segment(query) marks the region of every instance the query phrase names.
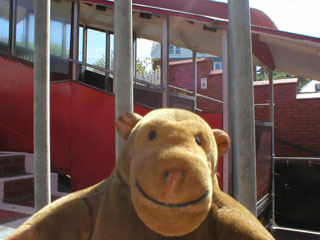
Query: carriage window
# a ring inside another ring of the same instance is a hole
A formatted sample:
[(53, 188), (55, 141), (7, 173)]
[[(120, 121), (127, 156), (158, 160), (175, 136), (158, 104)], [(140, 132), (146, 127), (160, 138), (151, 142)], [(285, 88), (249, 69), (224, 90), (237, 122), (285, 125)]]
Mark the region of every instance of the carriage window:
[[(106, 64), (106, 33), (104, 32), (91, 29), (88, 29), (87, 34), (87, 63), (96, 66), (103, 68), (105, 68)], [(104, 75), (105, 73), (101, 71), (91, 68), (87, 69)]]
[(17, 8), (16, 25), (16, 29), (15, 50), (14, 55), (25, 60), (33, 61), (34, 38), (34, 1), (32, 0), (31, 1), (17, 0)]
[(71, 1), (51, 1), (51, 10), (50, 33), (50, 63), (51, 71), (53, 72), (67, 74), (69, 73), (69, 63), (67, 59), (70, 57), (71, 28), (71, 19), (72, 5)]
[[(110, 34), (110, 48), (109, 52), (110, 50), (109, 55), (110, 53), (109, 62), (109, 69), (107, 70), (114, 71), (114, 34)], [(110, 73), (110, 77), (113, 77), (112, 73), (111, 75)]]
[(84, 58), (83, 51), (83, 46), (84, 46), (83, 44), (84, 30), (82, 26), (80, 26), (79, 29), (79, 48), (78, 57), (78, 61), (84, 61), (83, 56)]
[(10, 1), (8, 0), (0, 0), (0, 51), (3, 52), (8, 52), (9, 48), (9, 19)]

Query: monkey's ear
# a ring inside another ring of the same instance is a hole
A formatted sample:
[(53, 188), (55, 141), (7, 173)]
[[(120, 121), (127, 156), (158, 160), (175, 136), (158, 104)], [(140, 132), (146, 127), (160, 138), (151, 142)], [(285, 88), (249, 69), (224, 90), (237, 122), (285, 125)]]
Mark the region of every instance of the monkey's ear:
[(231, 142), (229, 137), (227, 133), (222, 130), (218, 129), (212, 129), (213, 134), (215, 138), (218, 150), (218, 156), (222, 156), (229, 148), (230, 146), (230, 142)]
[(131, 131), (134, 127), (142, 118), (142, 116), (136, 113), (123, 113), (125, 114), (121, 114), (116, 122), (116, 125), (118, 133), (125, 141), (127, 139)]

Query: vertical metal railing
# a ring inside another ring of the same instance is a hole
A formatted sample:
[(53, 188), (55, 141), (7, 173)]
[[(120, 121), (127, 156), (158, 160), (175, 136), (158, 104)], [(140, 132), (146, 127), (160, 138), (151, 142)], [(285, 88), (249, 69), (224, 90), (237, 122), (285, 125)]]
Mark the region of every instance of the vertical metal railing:
[[(115, 115), (116, 119), (123, 113), (129, 112), (133, 112), (133, 47), (132, 8), (132, 0), (115, 0), (114, 28), (115, 44), (115, 111)], [(116, 132), (116, 155), (118, 159), (122, 147), (124, 142)]]
[(34, 180), (35, 188), (35, 206), (37, 211), (51, 202), (50, 161), (50, 77), (49, 79), (50, 70), (50, 0), (35, 0), (34, 4), (35, 8), (35, 34), (34, 67), (34, 148), (35, 182)]
[(234, 194), (235, 198), (250, 210), (256, 216), (256, 167), (254, 109), (252, 71), (252, 56), (251, 33), (250, 21), (249, 0), (228, 0), (229, 26), (229, 40), (230, 52), (229, 52), (231, 99), (232, 139), (233, 144), (232, 151), (233, 160), (234, 190)]

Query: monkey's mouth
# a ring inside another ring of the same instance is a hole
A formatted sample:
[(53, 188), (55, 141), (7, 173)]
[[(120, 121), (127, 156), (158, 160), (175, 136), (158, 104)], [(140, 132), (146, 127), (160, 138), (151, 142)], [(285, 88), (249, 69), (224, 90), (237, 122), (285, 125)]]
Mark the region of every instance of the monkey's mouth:
[(185, 207), (196, 204), (203, 200), (204, 199), (209, 195), (209, 191), (205, 192), (202, 196), (197, 199), (190, 201), (182, 203), (175, 204), (173, 203), (167, 203), (161, 202), (157, 200), (154, 199), (147, 194), (145, 192), (140, 185), (137, 179), (136, 181), (136, 185), (140, 192), (145, 198), (158, 205), (171, 208), (180, 208)]

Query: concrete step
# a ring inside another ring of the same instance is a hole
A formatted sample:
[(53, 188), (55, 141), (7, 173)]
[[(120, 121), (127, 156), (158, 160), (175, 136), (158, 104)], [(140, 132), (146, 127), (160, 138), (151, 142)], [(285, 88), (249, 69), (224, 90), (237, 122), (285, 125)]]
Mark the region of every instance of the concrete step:
[(25, 173), (25, 156), (24, 154), (14, 153), (6, 153), (0, 152), (0, 177), (8, 176), (16, 174), (21, 174)]
[(18, 175), (6, 177), (1, 177), (0, 180), (0, 202), (7, 203), (12, 203), (22, 201), (30, 200), (34, 198), (34, 178), (33, 174), (20, 174), (22, 175)]

